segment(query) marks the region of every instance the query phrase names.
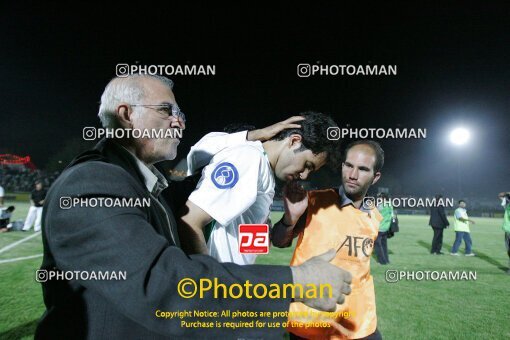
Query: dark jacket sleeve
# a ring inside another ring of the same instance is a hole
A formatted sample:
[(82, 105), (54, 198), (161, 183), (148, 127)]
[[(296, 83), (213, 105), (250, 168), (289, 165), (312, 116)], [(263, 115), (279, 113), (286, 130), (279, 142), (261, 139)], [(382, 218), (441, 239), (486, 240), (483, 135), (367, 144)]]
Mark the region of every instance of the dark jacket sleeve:
[[(211, 289), (203, 297), (183, 298), (177, 293), (179, 281), (188, 277), (198, 283), (203, 279), (215, 280), (226, 285), (235, 283), (244, 285), (247, 280), (253, 285), (264, 284), (269, 288), (272, 283), (282, 284), (292, 282), (290, 267), (257, 265), (245, 266), (218, 262), (209, 256), (200, 255), (188, 257), (180, 248), (173, 246), (149, 224), (148, 211), (143, 208), (82, 208), (76, 207), (67, 210), (59, 208), (59, 200), (61, 196), (100, 197), (140, 197), (140, 192), (135, 181), (121, 168), (101, 162), (91, 162), (75, 166), (50, 193), (45, 206), (47, 210), (44, 230), (47, 243), (58, 269), (74, 271), (126, 271), (126, 281), (77, 280), (85, 290), (94, 290), (121, 314), (152, 331), (167, 336), (180, 336), (199, 337), (205, 333), (203, 328), (181, 328), (181, 318), (163, 319), (155, 318), (155, 310), (167, 311), (202, 310), (215, 311), (232, 310), (266, 311), (288, 311), (290, 297), (283, 299), (250, 299), (214, 298)], [(229, 336), (238, 336), (250, 334), (276, 334), (267, 329), (259, 330), (242, 328), (236, 330), (228, 329)], [(206, 329), (208, 336), (215, 337), (225, 333), (223, 329)], [(262, 321), (286, 321), (286, 318), (261, 318)]]
[(445, 213), (444, 207), (432, 207), (430, 210), (430, 216), (429, 225), (436, 228), (444, 228), (448, 226), (449, 224), (448, 220)]
[(444, 227), (449, 226), (449, 222), (446, 215), (444, 207), (441, 207), (439, 211), (440, 211), (440, 215), (443, 222), (443, 225)]

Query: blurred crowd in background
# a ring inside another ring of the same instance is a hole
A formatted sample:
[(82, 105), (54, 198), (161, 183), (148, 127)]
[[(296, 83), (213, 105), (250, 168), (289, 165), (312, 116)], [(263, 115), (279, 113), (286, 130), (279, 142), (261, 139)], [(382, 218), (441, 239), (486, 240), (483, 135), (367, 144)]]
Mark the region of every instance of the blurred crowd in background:
[(35, 181), (38, 180), (42, 182), (44, 188), (49, 188), (61, 172), (56, 171), (51, 173), (40, 170), (31, 170), (24, 168), (13, 169), (7, 168), (0, 168), (0, 186), (2, 186), (6, 192), (29, 192), (33, 190)]

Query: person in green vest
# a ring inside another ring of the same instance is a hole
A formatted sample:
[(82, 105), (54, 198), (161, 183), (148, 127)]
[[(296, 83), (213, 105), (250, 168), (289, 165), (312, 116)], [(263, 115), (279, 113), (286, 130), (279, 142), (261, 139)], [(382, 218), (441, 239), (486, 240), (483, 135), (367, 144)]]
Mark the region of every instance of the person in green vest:
[(388, 232), (390, 228), (392, 219), (394, 215), (393, 208), (390, 202), (389, 196), (383, 192), (378, 195), (379, 200), (378, 201), (382, 203), (377, 206), (378, 209), (383, 218), (383, 219), (380, 223), (378, 235), (375, 241), (374, 246), (374, 250), (376, 254), (379, 264), (385, 265), (390, 263), (389, 259), (388, 250), (387, 244)]
[(505, 210), (504, 215), (504, 220), (503, 225), (502, 227), (505, 233), (505, 242), (507, 253), (509, 257), (509, 261), (507, 274), (510, 274), (510, 192), (503, 192), (498, 195), (502, 202), (501, 204)]
[(466, 203), (463, 199), (458, 201), (459, 207), (455, 210), (454, 217), (454, 228), (456, 235), (456, 237), (452, 248), (451, 255), (459, 256), (458, 251), (460, 246), (463, 238), (465, 243), (465, 256), (476, 256), (471, 250), (472, 245), (472, 241), (470, 235), (469, 223), (476, 224), (473, 220), (469, 219), (467, 214), (466, 207)]

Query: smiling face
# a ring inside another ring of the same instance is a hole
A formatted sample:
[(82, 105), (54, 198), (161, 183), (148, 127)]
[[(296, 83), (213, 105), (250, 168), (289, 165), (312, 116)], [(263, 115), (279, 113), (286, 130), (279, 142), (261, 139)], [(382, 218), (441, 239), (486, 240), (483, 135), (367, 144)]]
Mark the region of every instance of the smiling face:
[(363, 198), (371, 185), (376, 183), (380, 177), (380, 172), (374, 172), (374, 167), (376, 163), (376, 155), (373, 149), (369, 146), (365, 144), (360, 144), (352, 147), (348, 150), (345, 161), (342, 164), (342, 175), (343, 185), (346, 195), (355, 201)]
[(301, 136), (296, 134), (290, 136), (283, 141), (284, 145), (280, 153), (274, 169), (276, 177), (283, 181), (304, 180), (309, 176), (311, 172), (315, 171), (322, 167), (326, 162), (327, 156), (326, 152), (315, 154), (309, 149), (298, 151), (301, 147)]
[[(140, 80), (140, 84), (144, 89), (144, 94), (138, 103), (119, 104), (118, 113), (131, 128), (150, 131), (153, 129), (163, 133), (169, 129), (184, 129), (186, 124), (179, 118), (174, 117), (165, 112), (164, 108), (155, 106), (145, 107), (139, 105), (153, 105), (168, 104), (175, 105), (176, 101), (173, 92), (167, 85), (156, 79), (152, 78), (145, 78)], [(143, 138), (133, 139), (131, 143), (138, 158), (147, 164), (151, 164), (159, 161), (175, 159), (177, 152), (177, 147), (180, 141), (174, 130), (172, 134), (173, 138)], [(129, 104), (136, 104), (136, 107)]]

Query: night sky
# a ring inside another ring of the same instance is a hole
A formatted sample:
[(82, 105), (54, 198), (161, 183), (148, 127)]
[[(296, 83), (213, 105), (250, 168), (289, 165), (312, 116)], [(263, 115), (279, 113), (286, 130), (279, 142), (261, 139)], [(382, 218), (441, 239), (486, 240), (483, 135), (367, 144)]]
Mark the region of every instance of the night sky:
[[(216, 65), (216, 76), (174, 76), (176, 100), (188, 119), (184, 139), (179, 148), (179, 159), (204, 133), (220, 130), (227, 124), (235, 122), (249, 123), (261, 127), (302, 111), (311, 109), (330, 114), (340, 126), (363, 128), (427, 128), (427, 138), (420, 140), (379, 140), (387, 155), (381, 184), (397, 182), (401, 192), (427, 194), (457, 192), (457, 162), (461, 167), (461, 181), (465, 195), (495, 198), (499, 191), (510, 191), (510, 96), (510, 6), (481, 4), (470, 8), (465, 2), (428, 8), (395, 6), (355, 8), (346, 4), (328, 8), (311, 2), (306, 6), (289, 5), (223, 7), (196, 5), (185, 7), (139, 7), (123, 6), (108, 8), (86, 5), (70, 8), (52, 4), (0, 4), (0, 111), (1, 117), (0, 152), (31, 156), (35, 165), (40, 168), (71, 139), (80, 137), (84, 126), (100, 126), (97, 114), (100, 96), (109, 79), (115, 76), (115, 67), (117, 63), (178, 65), (193, 64)], [(328, 76), (298, 77), (296, 70), (298, 63), (321, 64), (398, 65), (398, 76)], [(471, 142), (459, 149), (448, 142), (448, 133), (452, 128), (461, 125), (471, 129)]]

